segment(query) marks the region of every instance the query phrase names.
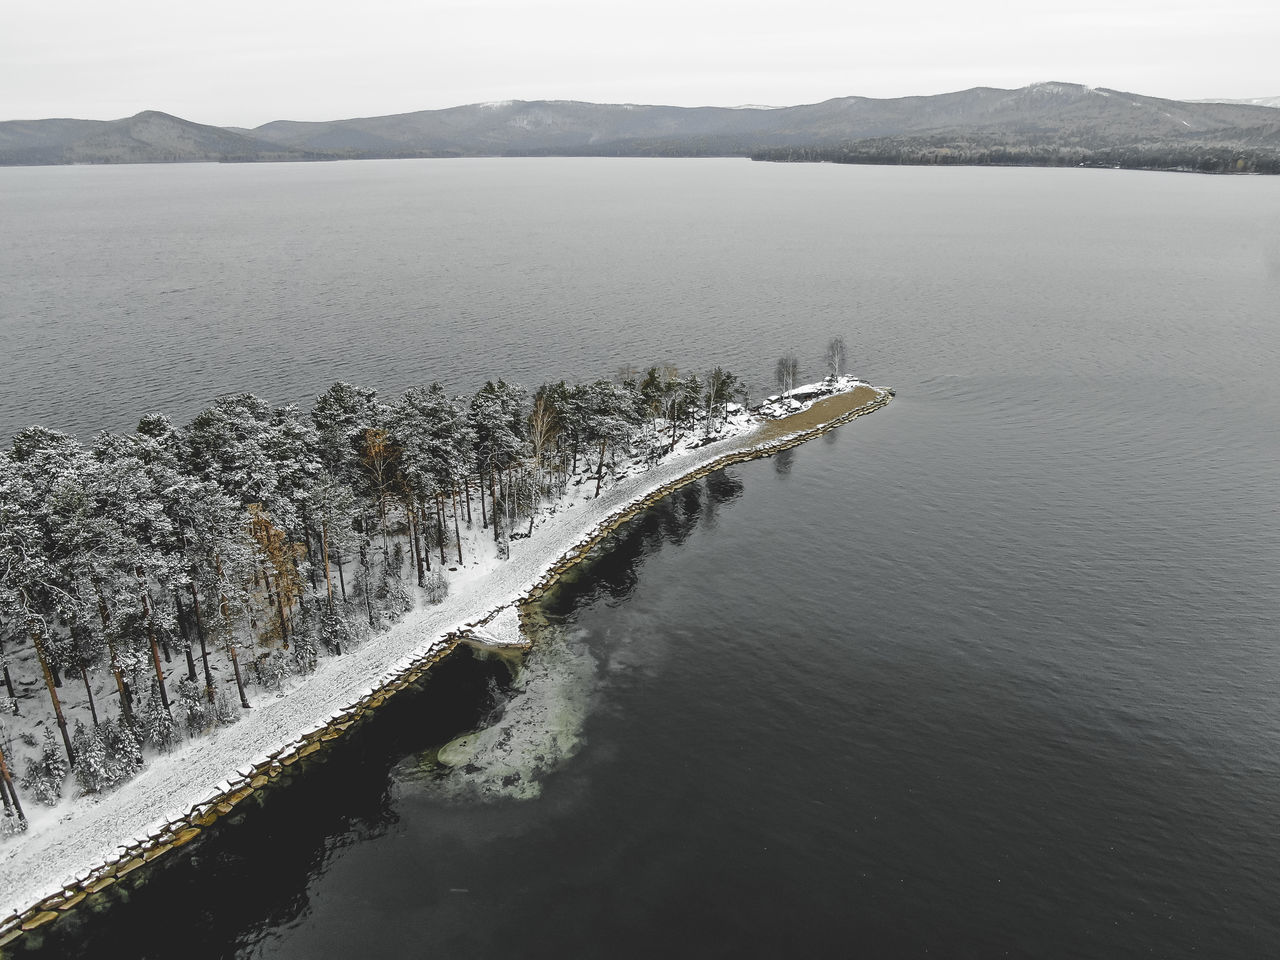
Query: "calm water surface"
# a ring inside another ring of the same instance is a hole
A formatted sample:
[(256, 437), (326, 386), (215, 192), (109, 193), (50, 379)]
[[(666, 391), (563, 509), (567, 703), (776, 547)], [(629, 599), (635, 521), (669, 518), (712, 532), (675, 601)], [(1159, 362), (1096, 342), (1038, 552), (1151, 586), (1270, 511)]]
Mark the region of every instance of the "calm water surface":
[[(1280, 935), (1280, 510), (1279, 181), (1081, 171), (768, 166), (735, 161), (546, 160), (0, 171), (6, 230), (0, 241), (0, 344), (10, 362), (0, 393), (0, 422), (9, 433), (34, 420), (86, 435), (161, 408), (182, 421), (226, 389), (304, 402), (338, 376), (392, 391), (432, 377), (464, 390), (484, 379), (606, 375), (625, 362), (728, 363), (763, 386), (779, 351), (794, 347), (814, 369), (828, 336), (845, 335), (857, 370), (900, 393), (887, 409), (793, 452), (706, 478), (637, 519), (545, 606), (539, 646), (514, 681), (502, 664), (461, 659), (291, 785), (106, 915), (68, 933), (143, 955), (256, 957), (611, 954), (1121, 957), (1267, 956)], [(455, 767), (441, 766), (436, 749), (474, 727), (490, 732), (445, 750)]]

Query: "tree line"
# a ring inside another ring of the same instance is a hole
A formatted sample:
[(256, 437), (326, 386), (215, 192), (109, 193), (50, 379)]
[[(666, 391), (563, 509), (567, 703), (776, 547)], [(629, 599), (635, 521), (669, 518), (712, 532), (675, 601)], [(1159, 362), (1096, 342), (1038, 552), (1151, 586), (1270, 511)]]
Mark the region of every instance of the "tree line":
[[(40, 802), (57, 803), (69, 771), (86, 794), (106, 789), (136, 772), (144, 745), (167, 750), (177, 739), (234, 721), (250, 705), (249, 686), (277, 691), (289, 675), (309, 673), (323, 653), (337, 655), (415, 604), (415, 593), (437, 604), (447, 595), (446, 567), (465, 563), (463, 529), (479, 525), (499, 558), (508, 557), (510, 539), (531, 533), (539, 506), (577, 482), (598, 496), (607, 470), (624, 454), (654, 460), (695, 429), (709, 435), (723, 426), (734, 399), (746, 400), (741, 379), (719, 367), (702, 376), (657, 366), (610, 380), (545, 384), (532, 393), (498, 379), (470, 395), (450, 396), (438, 383), (412, 388), (392, 400), (345, 381), (332, 384), (306, 412), (296, 406), (274, 407), (250, 393), (224, 395), (181, 428), (161, 414), (145, 416), (132, 433), (100, 433), (87, 445), (64, 433), (36, 426), (21, 431), (0, 458), (0, 705), (14, 717), (33, 707), (21, 689), (42, 687), (47, 697), (44, 743), (24, 737), (37, 754), (20, 778), (0, 748), (0, 795), (7, 830), (26, 827), (17, 781)], [(211, 659), (231, 671), (227, 682), (217, 683)], [(68, 717), (68, 689), (74, 689), (80, 716)]]
[(1234, 144), (1149, 142), (1102, 146), (1056, 141), (998, 142), (981, 138), (928, 137), (924, 138), (874, 138), (833, 145), (793, 146), (753, 151), (752, 160), (783, 162), (821, 162), (894, 165), (967, 165), (1089, 167), (1216, 173), (1280, 174), (1280, 147)]

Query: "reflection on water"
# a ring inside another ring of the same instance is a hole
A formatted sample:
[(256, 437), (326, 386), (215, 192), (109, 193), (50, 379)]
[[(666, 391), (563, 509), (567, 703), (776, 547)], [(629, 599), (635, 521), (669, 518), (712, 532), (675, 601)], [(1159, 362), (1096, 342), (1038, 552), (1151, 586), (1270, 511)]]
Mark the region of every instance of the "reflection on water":
[(632, 595), (644, 557), (656, 554), (667, 544), (681, 545), (701, 522), (714, 528), (719, 507), (738, 498), (743, 493), (743, 484), (736, 470), (716, 471), (677, 490), (618, 529), (593, 554), (562, 577), (558, 589), (538, 605), (538, 614), (556, 622), (576, 608), (601, 599), (615, 605)]
[(598, 552), (578, 567), (569, 581), (527, 618), (528, 628), (536, 632), (534, 647), (516, 666), (511, 684), (491, 684), (492, 710), (479, 728), (399, 763), (393, 773), (400, 791), (415, 789), (440, 800), (463, 802), (504, 799), (532, 800), (542, 796), (542, 781), (576, 755), (583, 744), (583, 729), (594, 701), (613, 673), (635, 669), (644, 659), (661, 655), (665, 645), (649, 637), (629, 634), (589, 650), (582, 633), (563, 624), (566, 614), (606, 594), (615, 603), (631, 594), (644, 559), (653, 556), (666, 543), (681, 544), (699, 524), (714, 526), (719, 505), (739, 497), (743, 488), (739, 478), (723, 470), (687, 485), (616, 531)]
[(488, 700), (487, 693), (505, 672), (497, 663), (475, 660), (464, 648), (437, 666), (419, 690), (408, 690), (388, 701), (374, 717), (331, 746), (327, 753), (294, 764), (279, 784), (249, 798), (192, 844), (135, 873), (36, 936), (25, 936), (18, 941), (24, 956), (63, 958), (72, 956), (224, 958), (250, 947), (272, 931), (298, 923), (311, 909), (311, 884), (350, 849), (383, 836), (398, 822), (389, 772), (402, 757), (473, 726)]

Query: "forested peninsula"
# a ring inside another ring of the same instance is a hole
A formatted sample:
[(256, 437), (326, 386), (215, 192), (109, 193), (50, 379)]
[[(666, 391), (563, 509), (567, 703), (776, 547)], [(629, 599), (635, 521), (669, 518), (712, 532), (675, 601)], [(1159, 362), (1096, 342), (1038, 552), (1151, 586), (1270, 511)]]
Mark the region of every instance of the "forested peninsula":
[(446, 634), (482, 621), (556, 575), (556, 564), (601, 536), (602, 526), (702, 471), (792, 443), (886, 402), (889, 394), (843, 375), (844, 343), (836, 339), (828, 351), (829, 377), (798, 388), (795, 357), (778, 361), (779, 393), (750, 408), (741, 379), (719, 367), (702, 376), (661, 367), (581, 384), (547, 383), (531, 393), (498, 379), (468, 396), (451, 396), (436, 382), (385, 401), (374, 390), (336, 382), (305, 412), (295, 406), (275, 408), (249, 393), (224, 396), (181, 428), (162, 415), (146, 416), (131, 434), (100, 433), (89, 443), (38, 426), (21, 431), (0, 457), (0, 797), (0, 890), (0, 937), (56, 916), (48, 897), (71, 903), (90, 886), (112, 881), (124, 853), (162, 835), (170, 846), (198, 831), (212, 805), (224, 803), (327, 725), (342, 727), (343, 708), (379, 697), (389, 680), (444, 650)]

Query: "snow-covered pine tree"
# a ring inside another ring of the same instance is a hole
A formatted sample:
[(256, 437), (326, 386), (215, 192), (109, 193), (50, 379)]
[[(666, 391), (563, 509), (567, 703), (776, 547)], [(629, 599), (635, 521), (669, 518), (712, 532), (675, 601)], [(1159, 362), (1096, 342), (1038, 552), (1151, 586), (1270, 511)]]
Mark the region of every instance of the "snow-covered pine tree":
[(77, 719), (72, 738), (74, 750), (77, 760), (74, 769), (75, 778), (81, 789), (82, 793), (91, 794), (100, 792), (110, 784), (110, 779), (106, 750), (99, 728), (90, 729)]
[(318, 650), (314, 634), (310, 631), (295, 634), (294, 643), (291, 650), (293, 669), (298, 674), (305, 675), (315, 671), (318, 659)]
[[(337, 602), (346, 603), (347, 597), (345, 564), (359, 549), (360, 536), (355, 529), (358, 517), (358, 509), (354, 493), (348, 483), (332, 473), (323, 472), (312, 489), (307, 508), (308, 514), (319, 529), (319, 556), (317, 563), (322, 568), (325, 581), (325, 592), (323, 598), (328, 609), (332, 610)], [(334, 571), (337, 575), (337, 591), (333, 581)]]
[(495, 542), (499, 548), (499, 555), (503, 557), (507, 524), (502, 522), (498, 501), (503, 490), (505, 473), (517, 459), (524, 456), (526, 447), (525, 434), (527, 427), (527, 398), (523, 390), (500, 379), (496, 385), (489, 381), (472, 397), (466, 420), (472, 435), (476, 462), (482, 471), (483, 483), (487, 484), (491, 507), (488, 519), (493, 525)]
[(379, 583), (375, 594), (379, 604), (380, 610), (387, 619), (396, 619), (413, 607), (413, 600), (405, 586), (404, 581), (395, 575), (383, 571), (378, 575)]
[(255, 670), (261, 685), (266, 689), (279, 693), (285, 681), (291, 673), (292, 661), (288, 653), (282, 650), (273, 650), (264, 653), (255, 660)]
[(158, 686), (153, 680), (151, 694), (145, 703), (141, 712), (142, 741), (163, 752), (168, 752), (179, 738), (178, 726), (160, 697)]
[(218, 690), (213, 707), (214, 718), (219, 725), (228, 726), (240, 720), (240, 711), (233, 703), (228, 688), (224, 686)]
[(186, 678), (179, 680), (177, 705), (178, 715), (190, 737), (205, 732), (210, 723), (210, 713), (201, 684)]
[(105, 756), (106, 786), (114, 787), (133, 777), (143, 762), (141, 745), (130, 721), (122, 715), (105, 721), (99, 728)]
[(436, 569), (429, 572), (425, 578), (424, 587), (425, 596), (429, 603), (434, 604), (442, 603), (448, 594), (448, 580), (443, 571)]
[(48, 806), (54, 806), (61, 798), (69, 767), (62, 748), (58, 743), (50, 727), (46, 727), (40, 757), (29, 762), (23, 782), (23, 786), (36, 801)]
[(320, 640), (334, 655), (340, 655), (354, 645), (355, 637), (350, 624), (341, 611), (336, 611), (331, 613), (327, 613), (321, 618), (318, 634)]

